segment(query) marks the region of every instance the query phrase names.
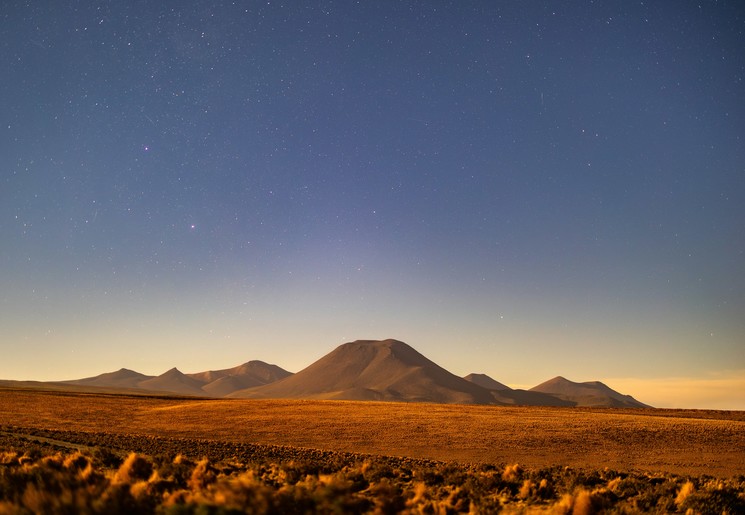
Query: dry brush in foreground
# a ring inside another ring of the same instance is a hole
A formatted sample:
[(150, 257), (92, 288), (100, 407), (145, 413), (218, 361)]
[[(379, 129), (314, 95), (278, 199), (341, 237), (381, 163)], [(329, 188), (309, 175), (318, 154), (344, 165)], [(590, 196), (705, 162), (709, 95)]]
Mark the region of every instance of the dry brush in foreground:
[(39, 431), (32, 435), (19, 428), (5, 427), (0, 439), (0, 514), (53, 513), (113, 514), (122, 513), (185, 514), (272, 513), (595, 513), (745, 513), (745, 477), (726, 479), (605, 470), (589, 471), (564, 467), (525, 469), (518, 465), (473, 465), (293, 448), (145, 436)]

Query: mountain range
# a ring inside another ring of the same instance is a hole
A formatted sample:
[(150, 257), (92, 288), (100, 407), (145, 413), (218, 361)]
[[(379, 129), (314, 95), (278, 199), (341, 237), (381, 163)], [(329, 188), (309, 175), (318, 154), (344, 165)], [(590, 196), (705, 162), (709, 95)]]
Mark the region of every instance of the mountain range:
[(186, 374), (174, 368), (158, 376), (149, 376), (126, 368), (88, 378), (45, 384), (80, 389), (185, 395), (218, 398), (264, 398), (317, 399), (417, 402), (502, 405), (613, 407), (650, 407), (597, 381), (578, 383), (558, 376), (527, 390), (513, 389), (484, 374), (475, 373), (462, 377), (453, 374), (401, 341), (389, 340), (359, 340), (343, 344), (302, 370), (293, 374), (277, 366), (260, 361), (250, 361), (234, 368)]

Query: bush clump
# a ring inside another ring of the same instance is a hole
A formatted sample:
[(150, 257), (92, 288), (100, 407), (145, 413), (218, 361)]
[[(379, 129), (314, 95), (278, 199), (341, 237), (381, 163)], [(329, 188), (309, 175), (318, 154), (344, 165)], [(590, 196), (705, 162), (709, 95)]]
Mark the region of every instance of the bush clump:
[(193, 460), (182, 455), (154, 456), (133, 452), (113, 460), (112, 451), (66, 452), (36, 449), (32, 452), (0, 449), (0, 514), (113, 514), (136, 513), (184, 515), (188, 514), (399, 513), (549, 513), (562, 514), (674, 512), (681, 513), (745, 513), (745, 477), (723, 480), (642, 474), (622, 474), (611, 471), (583, 471), (559, 467), (532, 470), (516, 464), (471, 466), (454, 463), (398, 461), (392, 458), (366, 456), (355, 459), (336, 459), (322, 463), (255, 456), (250, 460)]

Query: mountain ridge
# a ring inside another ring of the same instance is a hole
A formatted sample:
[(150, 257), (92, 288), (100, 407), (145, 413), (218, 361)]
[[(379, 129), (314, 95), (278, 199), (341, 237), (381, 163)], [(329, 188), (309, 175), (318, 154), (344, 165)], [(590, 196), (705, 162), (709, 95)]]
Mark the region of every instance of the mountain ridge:
[(640, 402), (629, 395), (622, 394), (612, 389), (600, 381), (574, 382), (562, 376), (557, 376), (530, 389), (529, 392), (538, 392), (552, 395), (560, 399), (575, 402), (576, 406), (585, 407), (644, 407), (649, 408), (650, 406)]
[(233, 368), (184, 374), (176, 366), (157, 376), (149, 376), (125, 368), (91, 377), (75, 380), (55, 382), (55, 384), (109, 388), (124, 388), (136, 391), (161, 392), (179, 395), (206, 397), (223, 397), (234, 390), (255, 386), (259, 386), (292, 374), (276, 365), (257, 360), (253, 360)]
[(120, 390), (124, 393), (141, 392), (160, 392), (164, 394), (220, 398), (277, 398), (387, 401), (505, 405), (615, 407), (651, 407), (627, 395), (618, 392), (599, 381), (576, 383), (559, 375), (528, 390), (513, 389), (484, 374), (473, 373), (463, 377), (456, 376), (402, 341), (388, 338), (384, 340), (358, 340), (342, 344), (295, 374), (275, 365), (254, 359), (232, 368), (191, 373), (184, 373), (174, 367), (157, 376), (149, 376), (126, 368), (82, 379), (52, 382), (47, 384), (83, 388)]

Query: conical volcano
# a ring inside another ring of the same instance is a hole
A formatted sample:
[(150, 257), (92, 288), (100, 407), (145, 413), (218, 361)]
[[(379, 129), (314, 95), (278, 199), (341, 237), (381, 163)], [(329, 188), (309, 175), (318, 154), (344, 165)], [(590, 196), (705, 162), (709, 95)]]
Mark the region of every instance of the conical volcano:
[(304, 398), (350, 400), (375, 400), (416, 402), (498, 404), (489, 391), (449, 372), (401, 341), (389, 339), (380, 341), (374, 340), (360, 340), (343, 344), (303, 370), (282, 380), (264, 386), (242, 390), (231, 395), (235, 397), (266, 398)]

